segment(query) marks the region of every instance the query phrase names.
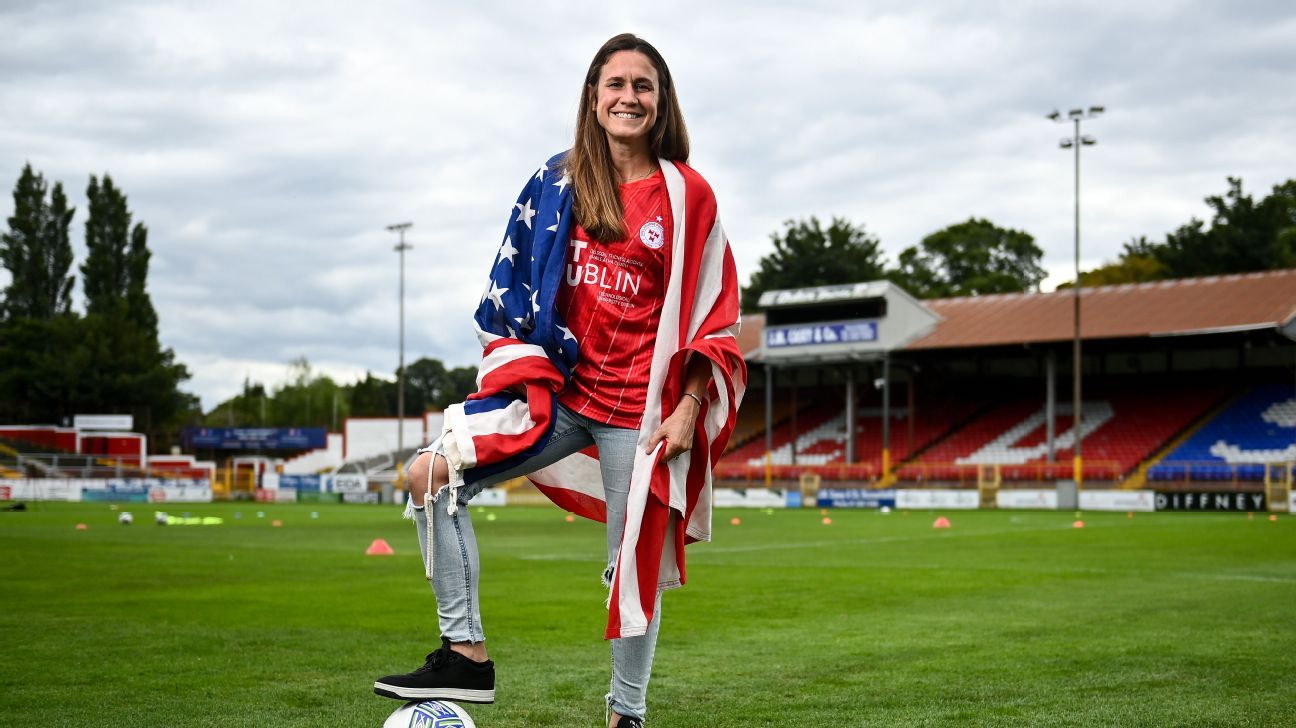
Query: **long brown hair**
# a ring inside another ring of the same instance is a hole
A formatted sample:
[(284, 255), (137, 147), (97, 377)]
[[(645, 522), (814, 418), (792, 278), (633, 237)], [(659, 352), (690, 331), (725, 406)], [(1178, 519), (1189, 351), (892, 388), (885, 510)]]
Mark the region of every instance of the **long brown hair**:
[(687, 162), (689, 155), (688, 135), (670, 72), (660, 53), (649, 42), (626, 32), (609, 39), (597, 52), (588, 69), (582, 88), (573, 148), (566, 158), (565, 167), (572, 180), (574, 195), (574, 209), (579, 223), (591, 237), (600, 242), (616, 241), (625, 237), (622, 207), (617, 179), (605, 133), (595, 117), (592, 106), (602, 69), (612, 54), (622, 51), (637, 51), (650, 59), (658, 75), (658, 115), (648, 138), (650, 153), (656, 158)]

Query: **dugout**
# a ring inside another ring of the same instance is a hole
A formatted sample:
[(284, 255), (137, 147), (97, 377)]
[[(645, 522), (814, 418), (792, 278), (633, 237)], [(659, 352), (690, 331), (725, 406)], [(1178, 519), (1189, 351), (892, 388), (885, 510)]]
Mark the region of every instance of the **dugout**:
[[(752, 371), (749, 392), (735, 437), (734, 459), (717, 473), (722, 480), (751, 479), (736, 472), (753, 464), (753, 441), (763, 437), (763, 461), (793, 479), (800, 472), (819, 471), (827, 478), (866, 484), (916, 484), (933, 479), (917, 467), (932, 457), (933, 445), (924, 440), (924, 420), (944, 420), (949, 430), (984, 417), (994, 403), (1019, 397), (1040, 405), (1046, 431), (1038, 437), (1045, 453), (1032, 476), (1041, 483), (1069, 478), (1077, 466), (1085, 480), (1122, 482), (1131, 475), (1127, 463), (1091, 458), (1081, 465), (1057, 457), (1070, 448), (1073, 317), (1073, 292), (1006, 294), (919, 301), (888, 281), (767, 292), (760, 300), (762, 313), (745, 316), (740, 341)], [(1172, 404), (1178, 399), (1193, 399), (1208, 412), (1233, 400), (1242, 390), (1270, 383), (1291, 386), (1296, 380), (1296, 270), (1082, 288), (1082, 380), (1085, 390), (1084, 420), (1091, 418), (1089, 393), (1105, 397)], [(838, 460), (804, 450), (797, 420), (827, 401), (845, 410), (846, 432), (855, 433), (861, 411), (879, 431), (880, 453), (858, 452), (856, 438), (847, 436)], [(775, 432), (792, 428), (791, 443), (775, 443)], [(1087, 448), (1092, 432), (1082, 423), (1082, 442)]]

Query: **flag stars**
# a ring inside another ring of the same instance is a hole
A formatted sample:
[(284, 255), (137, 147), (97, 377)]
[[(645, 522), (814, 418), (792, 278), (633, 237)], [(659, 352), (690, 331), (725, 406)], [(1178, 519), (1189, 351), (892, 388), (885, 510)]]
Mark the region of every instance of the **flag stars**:
[(571, 177), (567, 174), (563, 174), (559, 181), (555, 182), (553, 186), (559, 187), (560, 194), (564, 191), (566, 186), (571, 183)]
[(531, 220), (537, 212), (531, 207), (531, 200), (529, 197), (524, 204), (515, 203), (515, 207), (518, 209), (518, 216), (514, 222), (523, 222), (527, 225), (528, 229), (532, 229), (532, 224)]
[(486, 297), (493, 301), (498, 308), (503, 309), (504, 305), (502, 299), (502, 295), (510, 289), (506, 288), (500, 288), (495, 281), (492, 281), (491, 285)]
[(538, 170), (535, 175), (535, 179), (543, 181), (544, 175), (545, 172), (549, 170), (546, 164), (542, 164)]
[(564, 333), (563, 340), (570, 339), (576, 342), (576, 338), (568, 328), (564, 326), (558, 326), (557, 329)]
[(555, 224), (545, 229), (548, 231), (555, 232), (556, 233), (561, 220), (561, 213), (555, 210)]
[(500, 251), (500, 261), (506, 260), (511, 264), (514, 262), (512, 258), (520, 252), (520, 251), (513, 246), (510, 239), (507, 235), (504, 244)]

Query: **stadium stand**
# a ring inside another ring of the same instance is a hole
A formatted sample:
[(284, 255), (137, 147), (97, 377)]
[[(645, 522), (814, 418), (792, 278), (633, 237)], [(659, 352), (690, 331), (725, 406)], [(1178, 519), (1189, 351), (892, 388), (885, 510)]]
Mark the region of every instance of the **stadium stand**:
[(327, 438), (327, 448), (309, 451), (285, 461), (282, 470), (284, 474), (311, 474), (334, 470), (344, 463), (344, 435), (337, 433), (328, 433)]
[[(798, 414), (795, 424), (788, 415), (775, 428), (770, 462), (780, 475), (809, 469), (829, 480), (877, 479), (882, 471), (883, 433), (881, 408), (871, 399), (857, 410), (855, 456), (854, 463), (846, 463), (846, 413), (838, 390), (814, 389), (804, 398), (813, 403)], [(907, 408), (892, 409), (891, 456), (893, 461), (903, 460), (933, 444), (973, 414), (981, 406), (977, 401), (954, 396), (945, 397), (928, 412), (920, 407), (911, 424)], [(730, 450), (717, 468), (718, 477), (754, 479), (765, 463), (765, 440), (758, 430), (745, 444)], [(795, 438), (795, 466), (792, 446)]]
[(1265, 464), (1296, 461), (1296, 391), (1291, 384), (1272, 384), (1253, 388), (1221, 412), (1149, 470), (1149, 479), (1156, 481), (1188, 480), (1193, 481), (1258, 481), (1264, 477)]
[[(866, 485), (978, 485), (989, 469), (997, 480), (1046, 484), (1071, 479), (1074, 460), (1070, 392), (1074, 296), (1071, 292), (1003, 294), (913, 301), (881, 281), (776, 292), (761, 299), (765, 314), (744, 316), (742, 336), (753, 379), (741, 417), (749, 425), (716, 470), (717, 479), (795, 481), (808, 474)], [(1296, 269), (1082, 289), (1085, 416), (1082, 463), (1086, 484), (1096, 487), (1143, 487), (1147, 481), (1209, 475), (1218, 480), (1240, 471), (1255, 479), (1264, 477), (1264, 464), (1296, 462), (1296, 403), (1290, 386), (1245, 397), (1206, 428), (1201, 427), (1256, 381), (1289, 381), (1296, 353)], [(889, 384), (892, 419), (889, 444), (895, 480), (877, 472), (882, 448), (880, 417), (871, 384)], [(845, 463), (845, 394), (847, 381), (854, 381), (863, 396), (856, 409), (855, 458)], [(1047, 462), (1044, 391), (1053, 391), (1056, 418), (1054, 462)], [(766, 398), (773, 402), (771, 452), (767, 455), (761, 426)], [(872, 325), (871, 334), (845, 343), (845, 325)], [(1222, 438), (1213, 432), (1231, 417), (1238, 435)], [(911, 387), (921, 398), (912, 425), (907, 413)], [(787, 402), (812, 400), (791, 419)], [(915, 304), (936, 317), (915, 315)], [(766, 471), (762, 479), (751, 476), (753, 467)], [(1184, 471), (1188, 460), (1199, 462), (1196, 470)], [(972, 392), (980, 402), (960, 402)]]
[[(1057, 410), (1054, 463), (1047, 463), (1045, 412), (1038, 401), (1018, 401), (1002, 404), (940, 442), (913, 463), (901, 467), (900, 479), (925, 480), (961, 480), (973, 476), (969, 466), (999, 465), (1004, 480), (1048, 480), (1070, 476), (1073, 447), (1069, 404), (1059, 404)], [(1105, 397), (1086, 402), (1084, 424), (1085, 479), (1118, 480), (1133, 470), (1169, 439), (1200, 417), (1223, 395), (1219, 389), (1192, 388), (1180, 390), (1114, 392)]]

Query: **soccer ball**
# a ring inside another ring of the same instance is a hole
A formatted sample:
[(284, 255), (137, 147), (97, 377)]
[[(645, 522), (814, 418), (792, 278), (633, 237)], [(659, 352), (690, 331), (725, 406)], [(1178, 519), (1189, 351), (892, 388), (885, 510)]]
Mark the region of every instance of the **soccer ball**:
[(133, 523), (133, 515), (129, 512), (121, 512), (118, 519), (120, 524), (125, 525), (129, 525)]
[(168, 514), (159, 511), (155, 513), (155, 522), (157, 525), (164, 526), (168, 525), (169, 521)]
[(456, 703), (432, 700), (421, 702), (411, 702), (397, 710), (386, 719), (383, 728), (476, 728), (472, 718)]

